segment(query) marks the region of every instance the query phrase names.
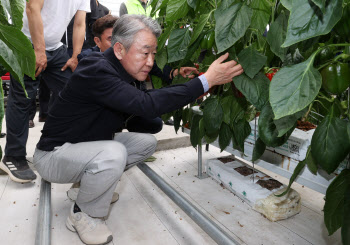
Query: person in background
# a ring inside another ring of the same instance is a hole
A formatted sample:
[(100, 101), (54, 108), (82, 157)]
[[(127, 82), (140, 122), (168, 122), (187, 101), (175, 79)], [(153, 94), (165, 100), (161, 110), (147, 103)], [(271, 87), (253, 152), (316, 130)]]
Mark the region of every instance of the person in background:
[[(50, 105), (55, 101), (58, 95), (75, 69), (78, 63), (77, 56), (81, 50), (85, 34), (85, 20), (86, 12), (90, 11), (89, 0), (68, 0), (64, 1), (48, 0), (31, 0), (26, 3), (26, 7), (23, 18), (23, 26), (22, 31), (32, 42), (36, 58), (36, 69), (35, 73), (36, 81), (27, 76), (24, 76), (24, 82), (26, 90), (30, 99), (26, 98), (22, 86), (11, 77), (9, 93), (6, 111), (6, 124), (7, 130), (5, 152), (5, 156), (0, 164), (0, 168), (8, 174), (13, 181), (20, 182), (28, 182), (34, 180), (36, 177), (35, 173), (29, 168), (26, 158), (26, 145), (28, 137), (29, 125), (29, 112), (38, 89), (40, 79), (43, 79), (52, 93), (50, 101)], [(73, 54), (71, 58), (68, 57), (66, 48), (60, 41), (63, 34), (71, 19), (75, 14), (75, 19), (73, 39)]]
[[(86, 15), (86, 37), (83, 44), (82, 51), (83, 51), (90, 48), (95, 46), (94, 37), (92, 31), (92, 27), (96, 20), (106, 15), (110, 14), (110, 10), (106, 7), (101, 4), (100, 4), (98, 0), (90, 0), (90, 6), (91, 12)], [(61, 42), (67, 45), (67, 49), (69, 56), (70, 54), (71, 57), (73, 48), (72, 41), (73, 28), (74, 22), (74, 17), (69, 24), (66, 31), (63, 36)]]
[(119, 16), (121, 16), (125, 14), (138, 14), (143, 15), (150, 16), (152, 8), (151, 6), (147, 6), (148, 1), (146, 0), (128, 0), (124, 2), (120, 5), (119, 14)]
[(124, 171), (142, 162), (155, 152), (157, 141), (153, 135), (149, 134), (129, 132), (118, 132), (119, 128), (125, 123), (125, 114), (132, 114), (143, 117), (153, 118), (182, 107), (195, 100), (213, 86), (231, 82), (233, 77), (240, 75), (243, 71), (242, 66), (233, 61), (224, 62), (228, 57), (228, 53), (220, 57), (211, 64), (206, 73), (185, 83), (158, 89), (142, 91), (131, 85), (135, 81), (144, 81), (153, 67), (157, 46), (157, 38), (161, 32), (159, 24), (151, 18), (141, 15), (122, 15), (114, 25), (112, 36), (112, 47), (104, 52), (95, 52), (80, 61), (76, 70), (61, 93), (58, 99), (51, 109), (35, 151), (33, 163), (37, 170), (44, 179), (53, 183), (81, 183), (77, 200), (73, 203), (66, 221), (67, 228), (78, 233), (80, 239), (86, 244), (104, 244), (110, 242), (113, 238), (112, 232), (105, 223), (101, 221), (108, 214), (114, 191), (120, 178)]

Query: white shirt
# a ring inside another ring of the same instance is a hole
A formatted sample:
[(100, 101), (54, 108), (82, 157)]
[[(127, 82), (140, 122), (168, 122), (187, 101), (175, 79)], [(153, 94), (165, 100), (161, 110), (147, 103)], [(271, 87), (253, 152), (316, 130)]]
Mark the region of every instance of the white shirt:
[[(44, 38), (47, 51), (57, 50), (56, 49), (63, 45), (61, 39), (69, 23), (78, 10), (81, 10), (86, 12), (90, 12), (90, 0), (45, 0), (41, 12), (42, 22), (43, 20)], [(23, 21), (23, 25), (22, 32), (32, 41), (30, 34), (28, 23), (28, 19), (25, 11), (24, 10)]]

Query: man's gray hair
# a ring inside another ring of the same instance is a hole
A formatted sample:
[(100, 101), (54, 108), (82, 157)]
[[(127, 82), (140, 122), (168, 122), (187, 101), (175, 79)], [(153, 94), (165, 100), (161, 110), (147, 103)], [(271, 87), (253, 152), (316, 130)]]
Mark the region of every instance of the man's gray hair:
[(131, 15), (125, 14), (120, 17), (116, 22), (113, 27), (112, 38), (111, 42), (112, 48), (116, 42), (120, 42), (125, 48), (127, 52), (132, 45), (135, 36), (139, 31), (144, 30), (148, 30), (152, 32), (158, 39), (161, 33), (161, 28), (157, 21), (151, 18), (144, 15)]

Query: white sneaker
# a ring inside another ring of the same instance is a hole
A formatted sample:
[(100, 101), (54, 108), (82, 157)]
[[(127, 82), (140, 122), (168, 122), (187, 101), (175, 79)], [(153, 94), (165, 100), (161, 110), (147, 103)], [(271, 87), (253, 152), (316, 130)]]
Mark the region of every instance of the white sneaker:
[[(76, 201), (78, 195), (80, 184), (78, 183), (74, 183), (71, 187), (67, 192), (67, 194), (68, 198), (72, 201)], [(118, 201), (119, 199), (119, 194), (116, 192), (114, 192), (112, 198), (111, 203), (114, 203)]]
[(69, 215), (66, 221), (66, 227), (73, 232), (77, 232), (82, 242), (88, 245), (100, 245), (109, 243), (113, 238), (112, 232), (103, 221), (102, 219), (98, 218), (93, 218), (89, 216), (83, 212), (73, 213), (74, 203)]

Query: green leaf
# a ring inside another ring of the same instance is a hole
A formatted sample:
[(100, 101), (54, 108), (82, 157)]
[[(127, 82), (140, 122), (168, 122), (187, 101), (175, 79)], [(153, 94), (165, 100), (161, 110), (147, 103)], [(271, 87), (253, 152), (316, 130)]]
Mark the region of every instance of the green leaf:
[(163, 83), (162, 79), (157, 76), (152, 75), (151, 77), (152, 81), (152, 83), (155, 89), (158, 89), (163, 87), (163, 86), (162, 82)]
[(24, 89), (23, 73), (19, 63), (16, 57), (12, 51), (1, 39), (0, 42), (0, 63), (4, 66), (6, 70), (10, 72), (12, 75), (22, 86)]
[(335, 0), (329, 1), (324, 13), (315, 5), (312, 2), (304, 0), (293, 0), (293, 5), (288, 23), (288, 27), (286, 40), (282, 46), (287, 47), (304, 40), (317, 36), (328, 34), (340, 19), (342, 15), (342, 0)]
[(222, 9), (226, 9), (228, 8), (235, 3), (236, 0), (223, 0), (221, 3), (220, 7), (218, 8)]
[(215, 31), (215, 42), (218, 49), (218, 53), (220, 53), (234, 45), (236, 41), (243, 37), (250, 24), (253, 11), (246, 5), (242, 3), (237, 3), (227, 8), (222, 5), (217, 9), (216, 9), (214, 14), (216, 22)]
[(17, 57), (21, 67), (23, 73), (29, 76), (33, 79), (35, 79), (35, 57), (34, 50), (31, 43), (27, 37), (19, 30), (13, 27), (0, 24), (0, 38), (14, 53)]
[(168, 61), (169, 63), (181, 60), (185, 58), (187, 51), (187, 47), (190, 41), (190, 32), (188, 28), (179, 28), (181, 29), (176, 29), (170, 34), (169, 41), (167, 49), (168, 49)]
[(200, 0), (187, 0), (188, 5), (192, 8), (195, 9), (197, 5), (197, 2)]
[(292, 10), (292, 6), (293, 0), (281, 0), (282, 5), (287, 9), (290, 11)]
[(189, 7), (187, 3), (187, 0), (172, 0), (168, 2), (166, 10), (166, 22), (175, 21), (183, 17), (188, 13), (189, 9)]
[(256, 29), (258, 29), (263, 34), (265, 30), (270, 18), (271, 12), (271, 8), (270, 4), (268, 0), (253, 0), (250, 6), (252, 10), (253, 8), (253, 13), (250, 27)]
[(236, 144), (238, 144), (239, 148), (243, 153), (244, 151), (244, 142), (245, 140), (249, 135), (251, 131), (251, 129), (250, 124), (244, 119), (240, 119), (236, 124), (232, 125), (232, 129), (234, 134)]
[(287, 53), (287, 51), (289, 49), (285, 48), (281, 47), (281, 46), (285, 40), (286, 36), (287, 28), (288, 24), (288, 20), (287, 16), (284, 11), (278, 16), (278, 17), (271, 25), (269, 30), (267, 34), (267, 42), (269, 43), (271, 51), (279, 57), (280, 57), (283, 62), (285, 58)]
[(0, 2), (0, 23), (6, 24), (10, 24), (8, 22), (8, 18), (7, 14), (4, 9), (2, 5), (1, 4)]
[(241, 103), (239, 103), (238, 99), (234, 97), (232, 101), (231, 108), (230, 121), (232, 126), (235, 122), (236, 124), (239, 120), (244, 118), (245, 114), (245, 109)]
[(326, 3), (326, 0), (310, 0), (318, 7), (319, 7), (323, 14), (324, 12), (325, 14), (326, 7), (325, 9), (326, 5), (325, 7)]
[(304, 168), (306, 164), (305, 160), (298, 163), (298, 164), (294, 170), (294, 171), (290, 179), (289, 184), (286, 190), (282, 193), (278, 195), (274, 195), (278, 197), (279, 197), (283, 196), (288, 193), (290, 189), (292, 184), (298, 176), (300, 173)]
[(344, 195), (344, 207), (343, 220), (341, 232), (342, 242), (342, 244), (350, 244), (350, 183)]
[(304, 116), (307, 111), (307, 108), (305, 108), (305, 109), (301, 111), (291, 115), (281, 118), (277, 120), (274, 120), (274, 124), (275, 124), (278, 131), (278, 137), (280, 137), (284, 135), (286, 133), (293, 127), (294, 127), (297, 120), (303, 116)]
[(234, 96), (227, 96), (223, 98), (220, 101), (223, 111), (223, 122), (229, 125), (230, 125), (231, 121), (231, 110), (234, 99)]
[[(350, 186), (350, 169), (344, 169), (332, 182), (327, 189), (324, 210), (324, 221), (328, 231), (329, 235), (331, 235), (340, 228), (343, 222), (344, 212), (344, 204), (345, 195)], [(345, 215), (348, 216), (348, 214)]]
[(192, 119), (190, 135), (190, 140), (193, 147), (196, 147), (201, 141), (199, 126), (199, 122), (201, 118), (201, 116), (196, 114), (194, 114)]
[(258, 52), (256, 49), (254, 49), (252, 45), (247, 48), (241, 51), (238, 56), (239, 62), (242, 66), (246, 75), (248, 75), (252, 80), (254, 77), (260, 70), (264, 65), (267, 59), (267, 57)]
[(333, 112), (333, 108), (332, 106), (331, 113), (324, 118), (321, 122), (316, 129), (314, 133), (311, 141), (312, 153), (315, 160), (317, 164), (321, 166), (326, 172), (330, 174), (334, 172), (339, 165), (345, 158), (349, 154), (350, 148), (350, 142), (349, 137), (343, 137), (348, 134), (348, 127), (350, 127), (350, 123), (344, 120), (335, 117)]
[(322, 83), (321, 74), (313, 66), (314, 54), (309, 59), (301, 63), (288, 67), (284, 67), (277, 72), (273, 78), (270, 85), (270, 101), (276, 120), (286, 116), (299, 112), (309, 105), (316, 97), (321, 87)]
[(187, 108), (183, 108), (182, 113), (182, 120), (184, 126), (188, 121), (189, 123), (190, 117), (190, 112), (189, 108), (185, 107)]
[(265, 152), (266, 146), (264, 142), (259, 138), (258, 138), (255, 143), (253, 151), (252, 159), (252, 163), (253, 162), (259, 159), (260, 159), (260, 158), (263, 154)]
[(213, 142), (217, 139), (218, 135), (219, 132), (214, 133), (216, 134), (210, 135), (204, 135), (204, 138), (207, 144), (209, 144)]
[(167, 59), (168, 59), (167, 55), (167, 51), (166, 48), (161, 49), (163, 50), (158, 51), (155, 58), (156, 60), (157, 66), (161, 69), (165, 68), (164, 67), (167, 63)]
[(201, 33), (199, 38), (192, 44), (188, 47), (185, 57), (183, 59), (180, 64), (180, 67), (184, 66), (185, 63), (191, 60), (192, 60), (195, 55), (195, 54), (199, 47), (201, 42), (201, 40), (204, 36), (204, 33)]
[(194, 29), (190, 42), (190, 45), (195, 42), (202, 32), (205, 25), (208, 21), (210, 17), (211, 13), (211, 12), (208, 14), (204, 14), (199, 17), (198, 23)]
[(160, 0), (156, 1), (154, 0), (150, 3), (152, 7), (151, 17), (152, 16), (153, 16), (160, 10), (164, 8), (166, 8), (167, 5), (169, 0)]
[(205, 133), (204, 122), (203, 117), (201, 117), (201, 119), (199, 121), (199, 137), (200, 141), (205, 135)]
[[(239, 76), (234, 78), (234, 83), (238, 90), (245, 96), (247, 100), (251, 103), (259, 110), (261, 110), (267, 102), (268, 101), (270, 81), (268, 79), (264, 74), (260, 72), (252, 79), (247, 76), (248, 75), (243, 74)], [(276, 75), (278, 74), (277, 72)]]
[(23, 13), (25, 8), (25, 1), (21, 0), (12, 0), (10, 1), (11, 13), (11, 17), (12, 23), (17, 29), (21, 30), (23, 25), (23, 20), (22, 22), (23, 17)]
[(157, 158), (153, 156), (150, 156), (150, 157), (144, 160), (144, 162), (153, 162), (157, 160)]
[(308, 168), (312, 174), (313, 173), (315, 176), (317, 173), (318, 168), (316, 162), (315, 162), (311, 152), (311, 146), (309, 146), (307, 152), (306, 157), (304, 161), (305, 161), (308, 167)]
[(278, 137), (278, 132), (273, 120), (273, 113), (270, 105), (266, 104), (261, 111), (259, 118), (258, 128), (259, 130), (259, 136), (262, 141), (268, 146), (273, 147), (277, 147), (284, 144), (292, 133), (296, 125), (287, 132), (287, 133), (280, 137)]
[(169, 38), (169, 36), (173, 29), (174, 25), (173, 21), (171, 25), (166, 27), (166, 29), (164, 29), (164, 31), (158, 39), (158, 43), (157, 52), (161, 52), (164, 48), (166, 42)]
[(182, 119), (182, 108), (180, 109), (175, 111), (173, 118), (174, 118), (174, 125), (175, 131), (177, 134), (178, 129), (179, 131), (181, 121)]
[(231, 131), (230, 126), (223, 122), (220, 128), (219, 135), (219, 144), (221, 152), (230, 144), (231, 139), (232, 135)]
[(203, 116), (204, 124), (206, 132), (206, 135), (212, 135), (217, 134), (215, 133), (219, 131), (222, 121), (223, 121), (223, 111), (218, 99), (212, 98), (206, 100), (206, 102), (205, 106), (203, 110)]
[(5, 10), (7, 11), (10, 16), (12, 15), (11, 11), (11, 7), (10, 2), (9, 0), (0, 0), (0, 3)]

